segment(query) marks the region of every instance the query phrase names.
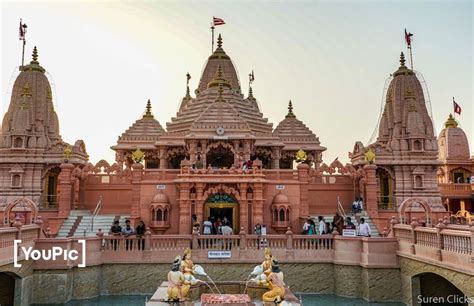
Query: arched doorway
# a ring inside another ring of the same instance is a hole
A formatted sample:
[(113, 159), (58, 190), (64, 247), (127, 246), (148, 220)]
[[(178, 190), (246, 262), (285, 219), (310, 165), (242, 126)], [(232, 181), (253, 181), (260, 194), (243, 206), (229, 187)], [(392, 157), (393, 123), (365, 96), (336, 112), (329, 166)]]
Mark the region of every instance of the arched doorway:
[[(440, 305), (468, 305), (466, 296), (463, 292), (447, 279), (437, 274), (429, 272), (416, 275), (412, 277), (412, 297), (413, 305), (432, 305), (437, 303)], [(434, 302), (436, 298), (437, 302)]]
[(381, 208), (388, 209), (392, 209), (395, 203), (394, 192), (394, 179), (387, 170), (379, 167), (376, 171), (376, 175), (378, 179), (379, 191), (380, 196), (378, 200), (378, 204)]
[(211, 147), (209, 150), (206, 155), (206, 160), (207, 164), (212, 166), (214, 168), (230, 168), (234, 163), (234, 154), (230, 148), (230, 147), (225, 146), (225, 147), (221, 144), (217, 145), (219, 146)]
[(416, 198), (409, 198), (405, 200), (400, 204), (400, 213), (401, 223), (409, 223), (413, 217), (422, 217), (423, 215), (425, 221), (427, 225), (432, 225), (432, 211), (428, 203), (424, 199)]
[(15, 287), (15, 281), (16, 277), (7, 273), (1, 272), (0, 275), (0, 305), (12, 306), (14, 305)]
[(239, 209), (237, 200), (233, 196), (223, 193), (225, 194), (215, 194), (208, 197), (205, 203), (204, 208), (205, 212), (204, 217), (206, 221), (209, 218), (213, 219), (216, 223), (219, 219), (222, 223), (225, 219), (230, 222), (230, 226), (233, 230), (234, 234), (238, 233), (239, 228)]
[(37, 214), (37, 208), (34, 202), (27, 198), (21, 198), (15, 200), (7, 205), (4, 212), (4, 224), (9, 227), (18, 216), (22, 224), (32, 224), (36, 220)]

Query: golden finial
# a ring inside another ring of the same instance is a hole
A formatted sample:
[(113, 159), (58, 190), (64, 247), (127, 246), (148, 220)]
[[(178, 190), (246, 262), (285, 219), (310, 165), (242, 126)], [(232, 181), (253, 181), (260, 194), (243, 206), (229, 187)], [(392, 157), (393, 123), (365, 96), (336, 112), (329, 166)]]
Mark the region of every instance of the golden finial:
[(73, 151), (71, 147), (70, 146), (66, 146), (63, 151), (63, 155), (65, 159), (66, 163), (69, 160), (71, 155), (72, 155)]
[(291, 100), (290, 99), (288, 106), (288, 114), (284, 117), (289, 118), (294, 118), (296, 117), (293, 112), (293, 108)]
[(217, 45), (220, 50), (222, 47), (222, 37), (220, 33), (217, 40)]
[(405, 62), (405, 57), (403, 52), (401, 52), (400, 57), (400, 67), (405, 67), (406, 69)]
[(304, 150), (300, 149), (296, 154), (296, 162), (302, 162), (306, 161), (307, 157), (306, 152)]
[(136, 149), (132, 154), (132, 158), (135, 163), (141, 163), (143, 160), (145, 156), (145, 155), (140, 149)]
[(31, 93), (29, 86), (29, 85), (30, 84), (26, 83), (23, 88), (21, 95), (21, 97), (30, 97), (32, 96)]
[(454, 117), (453, 118), (452, 114), (449, 114), (449, 116), (445, 123), (445, 128), (457, 128), (458, 126), (458, 124)]
[(38, 59), (38, 53), (37, 48), (35, 45), (34, 47), (32, 56), (33, 60), (29, 63), (32, 64), (37, 64), (37, 65), (39, 64)]
[(231, 86), (230, 82), (226, 79), (225, 80), (223, 70), (221, 66), (222, 65), (219, 65), (214, 77), (212, 81), (208, 83), (208, 88), (214, 87), (218, 87), (220, 85), (225, 86), (223, 87), (231, 88)]
[(365, 154), (365, 162), (366, 160), (369, 164), (373, 164), (375, 160), (376, 155), (375, 154), (370, 147), (369, 149)]
[(255, 100), (254, 96), (253, 95), (253, 91), (251, 86), (250, 85), (249, 90), (248, 99), (251, 100)]
[(151, 103), (150, 99), (148, 99), (146, 107), (146, 111), (144, 115), (143, 114), (143, 118), (153, 118), (153, 115), (151, 111)]

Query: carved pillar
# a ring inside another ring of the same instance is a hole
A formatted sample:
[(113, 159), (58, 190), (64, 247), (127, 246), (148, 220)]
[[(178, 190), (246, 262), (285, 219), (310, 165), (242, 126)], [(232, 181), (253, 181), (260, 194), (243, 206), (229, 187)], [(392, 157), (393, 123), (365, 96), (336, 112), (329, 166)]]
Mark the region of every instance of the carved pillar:
[(309, 169), (310, 169), (309, 165), (304, 163), (300, 163), (297, 167), (298, 174), (298, 178), (300, 183), (300, 217), (303, 218), (307, 218), (309, 215), (308, 189), (309, 179)]
[(240, 186), (240, 199), (239, 203), (240, 221), (240, 227), (244, 229), (248, 229), (248, 207), (247, 192), (248, 184), (246, 183), (241, 183)]
[(272, 169), (279, 169), (280, 167), (280, 162), (281, 154), (280, 149), (279, 147), (276, 147), (272, 148), (272, 153), (273, 157), (272, 162)]
[(197, 157), (196, 150), (197, 144), (195, 140), (190, 140), (189, 143), (189, 155), (191, 164), (195, 163), (196, 159), (197, 161)]
[(245, 140), (244, 143), (244, 162), (250, 160), (251, 152), (251, 144), (249, 140)]
[(168, 167), (166, 156), (167, 151), (166, 148), (163, 147), (159, 149), (160, 168), (161, 169), (167, 169)]
[(204, 219), (204, 207), (203, 207), (205, 199), (203, 199), (203, 196), (205, 184), (203, 183), (198, 183), (195, 185), (196, 191), (196, 215), (199, 222), (202, 225), (205, 220)]
[(138, 163), (134, 163), (133, 165), (132, 163), (132, 197), (131, 216), (132, 220), (140, 217), (140, 200), (141, 184), (142, 174), (144, 166), (143, 165)]
[(203, 164), (203, 168), (206, 169), (207, 167), (207, 162), (206, 158), (207, 152), (207, 141), (201, 141), (201, 159)]
[(263, 201), (264, 203), (263, 194), (263, 183), (256, 183), (254, 184), (253, 195), (253, 220), (254, 224), (258, 223), (263, 224)]
[(190, 183), (181, 183), (179, 186), (179, 234), (191, 234), (191, 210), (189, 188), (190, 190)]
[(366, 209), (370, 217), (378, 216), (377, 186), (376, 173), (377, 166), (373, 164), (368, 164), (363, 167), (366, 173), (365, 192), (365, 203)]
[(239, 142), (238, 140), (234, 140), (233, 142), (234, 154), (234, 163), (235, 167), (239, 167), (240, 160), (239, 149)]
[(59, 182), (58, 186), (58, 190), (59, 196), (58, 203), (59, 217), (67, 218), (69, 214), (71, 208), (72, 198), (71, 194), (72, 188), (71, 174), (74, 167), (74, 165), (69, 163), (63, 163), (60, 165), (61, 171), (58, 177)]

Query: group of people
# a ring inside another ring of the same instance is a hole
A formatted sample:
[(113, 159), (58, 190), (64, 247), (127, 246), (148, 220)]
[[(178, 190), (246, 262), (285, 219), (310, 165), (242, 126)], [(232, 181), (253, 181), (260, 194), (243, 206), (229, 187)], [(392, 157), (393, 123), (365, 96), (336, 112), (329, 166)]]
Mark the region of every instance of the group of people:
[(363, 208), (363, 201), (362, 197), (356, 197), (354, 201), (351, 206), (352, 214), (358, 213), (362, 212)]
[(224, 216), (222, 219), (218, 218), (217, 219), (213, 216), (210, 216), (203, 224), (203, 232), (201, 232), (205, 235), (232, 235), (233, 233), (233, 228), (232, 228), (230, 220), (228, 220), (228, 218)]
[(318, 216), (318, 224), (317, 228), (316, 225), (312, 218), (307, 219), (303, 226), (303, 234), (310, 235), (319, 235), (330, 234), (336, 231), (340, 234), (342, 234), (344, 229), (351, 229), (357, 231), (357, 235), (362, 236), (371, 237), (371, 230), (369, 225), (365, 222), (365, 218), (360, 218), (360, 221), (357, 226), (352, 222), (352, 218), (348, 216), (344, 219), (342, 215), (337, 211), (333, 218), (333, 222), (331, 223), (325, 221), (323, 216)]
[[(144, 222), (141, 219), (135, 229), (131, 225), (130, 219), (125, 221), (125, 227), (120, 226), (119, 221), (115, 220), (111, 228), (109, 233), (114, 236), (123, 236), (127, 238), (133, 236), (138, 238), (138, 250), (145, 250), (145, 243), (144, 236), (146, 229)], [(126, 250), (133, 249), (133, 240), (126, 240)], [(119, 244), (119, 239), (112, 239), (112, 246), (116, 251)]]

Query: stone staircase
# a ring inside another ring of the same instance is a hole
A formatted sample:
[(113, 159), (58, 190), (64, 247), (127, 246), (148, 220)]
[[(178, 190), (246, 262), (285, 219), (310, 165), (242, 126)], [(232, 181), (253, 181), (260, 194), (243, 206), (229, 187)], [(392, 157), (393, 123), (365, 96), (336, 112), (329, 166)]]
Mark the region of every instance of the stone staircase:
[(118, 219), (122, 227), (126, 226), (125, 225), (125, 220), (131, 216), (125, 215), (97, 215), (94, 219), (94, 223), (91, 231), (91, 225), (92, 213), (88, 210), (76, 210), (70, 212), (70, 214), (61, 227), (58, 233), (57, 238), (73, 237), (91, 237), (95, 236), (98, 229), (101, 229), (104, 233), (104, 235), (108, 235), (109, 230), (114, 221), (114, 220)]
[[(381, 236), (377, 228), (365, 211), (362, 211), (360, 216), (364, 218), (366, 223), (368, 223), (369, 226), (371, 230), (371, 237), (381, 237)], [(334, 216), (323, 215), (325, 223), (326, 222), (332, 223), (333, 219)], [(356, 225), (357, 225), (357, 220), (355, 219), (355, 215), (350, 214), (346, 215), (351, 217), (351, 221)], [(317, 222), (318, 218), (318, 215), (312, 215), (311, 218), (315, 221), (316, 225), (316, 229), (318, 226)]]

